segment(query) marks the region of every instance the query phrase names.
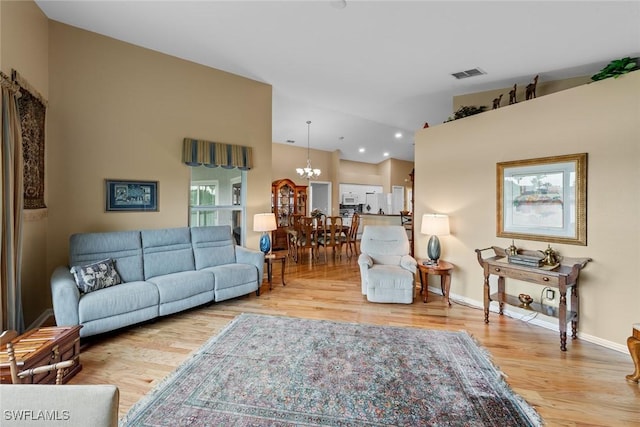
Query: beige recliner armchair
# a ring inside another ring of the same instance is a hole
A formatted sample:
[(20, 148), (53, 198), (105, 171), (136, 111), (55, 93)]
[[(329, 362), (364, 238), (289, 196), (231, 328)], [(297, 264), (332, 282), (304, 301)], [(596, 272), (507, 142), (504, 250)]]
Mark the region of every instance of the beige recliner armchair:
[(367, 296), (367, 301), (383, 303), (404, 303), (409, 304), (413, 302), (415, 287), (416, 260), (410, 256), (410, 247), (405, 228), (400, 225), (397, 226), (365, 226), (362, 237), (358, 262), (360, 268), (362, 285), (362, 294)]
[(4, 427), (21, 426), (108, 427), (116, 427), (118, 423), (119, 392), (117, 387), (113, 385), (45, 385), (23, 384), (1, 384), (0, 389), (0, 400), (2, 408), (0, 425)]

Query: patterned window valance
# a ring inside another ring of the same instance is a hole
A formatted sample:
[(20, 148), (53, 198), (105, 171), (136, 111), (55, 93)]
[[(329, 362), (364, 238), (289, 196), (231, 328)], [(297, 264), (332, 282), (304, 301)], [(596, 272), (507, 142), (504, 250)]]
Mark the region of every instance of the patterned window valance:
[(229, 169), (236, 168), (243, 170), (250, 170), (252, 167), (252, 148), (244, 146), (226, 144), (188, 138), (184, 138), (183, 145), (183, 162), (190, 166), (198, 166), (203, 165), (207, 167), (221, 167)]

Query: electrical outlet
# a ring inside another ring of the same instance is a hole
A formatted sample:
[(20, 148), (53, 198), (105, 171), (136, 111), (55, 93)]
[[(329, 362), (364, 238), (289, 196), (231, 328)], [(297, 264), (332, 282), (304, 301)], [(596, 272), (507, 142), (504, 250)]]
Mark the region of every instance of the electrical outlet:
[(555, 298), (555, 290), (551, 289), (547, 289), (546, 292), (546, 299), (550, 300), (554, 300)]

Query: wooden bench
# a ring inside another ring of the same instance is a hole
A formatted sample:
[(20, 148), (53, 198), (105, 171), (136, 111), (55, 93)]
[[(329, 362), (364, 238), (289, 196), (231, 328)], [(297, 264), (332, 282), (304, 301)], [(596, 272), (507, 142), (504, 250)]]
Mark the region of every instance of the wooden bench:
[(626, 380), (637, 383), (640, 382), (640, 323), (633, 325), (632, 335), (627, 339), (627, 343), (630, 353), (632, 359), (635, 365), (635, 369), (634, 373), (626, 376)]

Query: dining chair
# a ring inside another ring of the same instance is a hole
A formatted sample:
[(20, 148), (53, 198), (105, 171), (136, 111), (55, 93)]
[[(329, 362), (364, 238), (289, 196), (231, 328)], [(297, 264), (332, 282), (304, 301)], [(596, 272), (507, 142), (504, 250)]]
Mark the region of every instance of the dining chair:
[(297, 244), (300, 227), (300, 219), (304, 216), (301, 214), (291, 214), (288, 218), (288, 225), (285, 230), (287, 237), (287, 250), (288, 256), (296, 262), (298, 257)]
[(306, 216), (300, 218), (298, 225), (296, 244), (296, 250), (299, 256), (300, 251), (309, 251), (309, 261), (312, 262), (318, 255), (317, 230), (315, 224), (315, 218)]
[(325, 219), (322, 232), (318, 235), (318, 245), (324, 247), (325, 263), (327, 260), (327, 247), (333, 247), (333, 254), (334, 258), (339, 254), (341, 254), (342, 246), (345, 241), (346, 234), (345, 234), (343, 226), (343, 218), (340, 216), (327, 216)]
[(347, 258), (350, 258), (354, 255), (358, 256), (357, 239), (358, 231), (360, 223), (360, 217), (358, 213), (354, 213), (352, 217), (350, 226), (346, 236), (344, 240), (347, 247), (346, 248)]

